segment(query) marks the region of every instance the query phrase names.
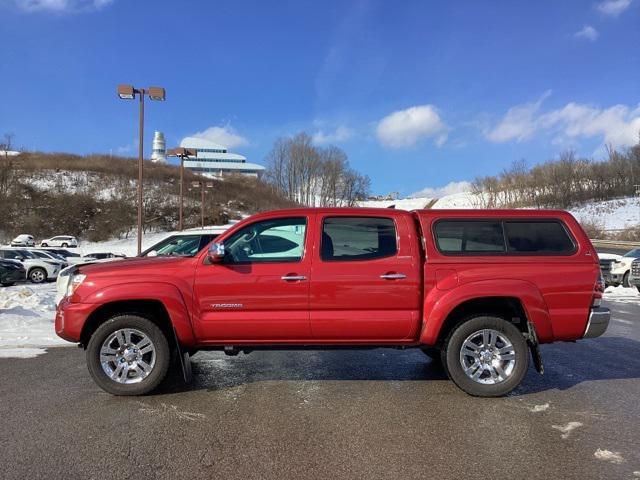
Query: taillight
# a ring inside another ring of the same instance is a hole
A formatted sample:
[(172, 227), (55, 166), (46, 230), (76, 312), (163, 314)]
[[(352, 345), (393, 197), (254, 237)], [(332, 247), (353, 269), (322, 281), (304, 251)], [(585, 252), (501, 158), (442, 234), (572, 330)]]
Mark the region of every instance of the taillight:
[(594, 289), (592, 302), (592, 306), (595, 307), (601, 306), (600, 305), (603, 294), (605, 290), (605, 284), (604, 279), (601, 272), (600, 272), (594, 286)]

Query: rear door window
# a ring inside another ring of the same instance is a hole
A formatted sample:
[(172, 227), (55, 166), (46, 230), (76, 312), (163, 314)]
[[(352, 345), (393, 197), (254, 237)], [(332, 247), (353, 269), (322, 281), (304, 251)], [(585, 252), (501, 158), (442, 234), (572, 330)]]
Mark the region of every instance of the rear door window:
[(564, 226), (559, 221), (505, 221), (505, 233), (509, 253), (532, 254), (570, 254), (574, 252), (576, 247)]
[(371, 260), (395, 255), (397, 251), (396, 230), (393, 219), (381, 217), (329, 217), (324, 219), (322, 231), (321, 246), (321, 259), (327, 261), (342, 261)]

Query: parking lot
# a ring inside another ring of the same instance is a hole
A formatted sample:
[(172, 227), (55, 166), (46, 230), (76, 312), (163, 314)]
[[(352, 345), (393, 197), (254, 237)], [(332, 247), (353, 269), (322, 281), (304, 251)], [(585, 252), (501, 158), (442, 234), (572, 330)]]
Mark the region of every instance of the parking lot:
[(73, 347), (55, 348), (33, 359), (0, 359), (0, 458), (4, 478), (207, 478), (211, 477), (244, 478), (461, 478), (471, 475), (492, 478), (640, 478), (640, 305), (620, 298), (608, 303), (615, 317), (607, 334), (598, 339), (542, 347), (546, 370), (543, 377), (531, 369), (521, 388), (504, 399), (469, 398), (444, 377), (443, 371), (416, 350), (385, 350), (281, 352), (257, 352), (232, 358), (216, 352), (200, 352), (193, 358), (195, 381), (186, 387), (175, 374), (155, 395), (136, 398), (114, 397), (104, 393), (89, 379), (82, 350)]

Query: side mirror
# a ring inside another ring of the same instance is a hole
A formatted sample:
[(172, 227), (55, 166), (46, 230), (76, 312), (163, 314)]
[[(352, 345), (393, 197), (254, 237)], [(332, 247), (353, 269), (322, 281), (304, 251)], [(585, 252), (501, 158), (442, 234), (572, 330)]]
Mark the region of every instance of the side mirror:
[(23, 262), (25, 258), (25, 257), (19, 255), (15, 257), (15, 259), (21, 262)]
[(213, 242), (210, 246), (208, 250), (208, 258), (211, 263), (220, 263), (224, 259), (225, 255), (225, 247), (223, 243)]
[(148, 257), (156, 257), (158, 255), (156, 250), (152, 250), (150, 251), (145, 255)]

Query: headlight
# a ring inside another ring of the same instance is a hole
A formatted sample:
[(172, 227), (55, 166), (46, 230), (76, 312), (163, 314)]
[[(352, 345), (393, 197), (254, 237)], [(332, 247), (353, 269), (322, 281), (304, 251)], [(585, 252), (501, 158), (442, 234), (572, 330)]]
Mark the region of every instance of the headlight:
[(69, 278), (67, 285), (66, 293), (66, 297), (70, 297), (82, 283), (85, 279), (87, 275), (81, 274), (75, 274)]

